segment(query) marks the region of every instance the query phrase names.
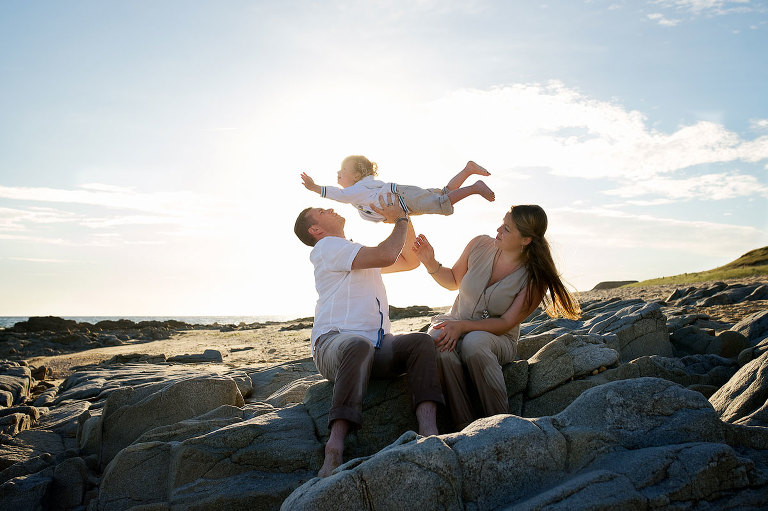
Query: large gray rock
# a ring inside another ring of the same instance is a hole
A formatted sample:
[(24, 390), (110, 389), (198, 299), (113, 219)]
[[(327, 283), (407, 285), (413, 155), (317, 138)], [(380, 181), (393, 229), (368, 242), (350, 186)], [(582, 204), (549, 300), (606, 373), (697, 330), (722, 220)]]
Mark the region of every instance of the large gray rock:
[(454, 484), (461, 486), (461, 494), (464, 505), (469, 508), (493, 509), (505, 503), (520, 499), (529, 493), (532, 489), (550, 485), (567, 465), (567, 440), (554, 428), (550, 419), (525, 419), (514, 416), (495, 416), (476, 421), (459, 433), (445, 436), (445, 443), (455, 451), (459, 461), (461, 476)]
[(688, 354), (696, 354), (711, 353), (709, 346), (715, 344), (715, 336), (702, 330), (694, 325), (689, 325), (678, 329), (671, 333), (670, 340), (673, 345), (679, 353)]
[(699, 393), (687, 390), (674, 383), (656, 378), (639, 378), (612, 382), (586, 391), (565, 410), (553, 418), (557, 427), (568, 439), (570, 452), (570, 464), (585, 465), (604, 449), (612, 449), (618, 446), (628, 449), (692, 442), (722, 442), (725, 437), (722, 424), (717, 414), (705, 397)]
[(67, 459), (55, 467), (52, 484), (50, 491), (49, 499), (62, 508), (67, 509), (79, 506), (82, 502), (88, 480), (88, 469), (83, 459), (78, 457)]
[(589, 509), (635, 511), (645, 511), (647, 507), (647, 501), (634, 487), (627, 478), (613, 472), (599, 469), (579, 474), (552, 489), (543, 492), (523, 502), (504, 507), (503, 511), (538, 511), (542, 509), (564, 511), (579, 509)]
[(4, 391), (8, 393), (12, 396), (11, 404), (20, 403), (29, 396), (33, 380), (31, 374), (30, 368), (19, 363), (5, 360), (0, 360), (0, 391)]
[[(283, 502), (281, 509), (287, 511), (328, 509), (355, 511), (369, 508), (375, 503), (375, 509), (397, 511), (405, 509), (426, 509), (463, 510), (460, 486), (455, 483), (461, 479), (457, 454), (439, 437), (420, 437), (413, 432), (409, 432), (363, 464), (364, 459), (358, 459), (340, 467), (332, 476), (324, 479), (314, 478), (292, 494)], [(381, 477), (386, 472), (387, 478)]]
[(550, 342), (529, 359), (529, 376), (527, 390), (528, 397), (533, 398), (539, 396), (565, 382), (577, 377), (588, 375), (602, 367), (611, 366), (617, 363), (618, 359), (617, 351), (607, 346), (601, 338), (596, 336), (576, 336), (569, 334), (565, 334)]
[(102, 435), (101, 458), (102, 466), (106, 466), (119, 451), (132, 443), (143, 433), (151, 429), (195, 417), (224, 405), (244, 406), (244, 401), (236, 383), (231, 378), (210, 376), (206, 378), (194, 378), (173, 383), (164, 386), (150, 385), (134, 389), (129, 387), (112, 393), (107, 399), (102, 416)]
[[(524, 393), (527, 386), (529, 371), (529, 363), (525, 360), (518, 360), (504, 365), (501, 370), (504, 377), (510, 413), (517, 415), (522, 415), (522, 410), (524, 398)], [(445, 420), (440, 423), (444, 428), (448, 421)], [(439, 431), (452, 431), (451, 429), (442, 429)]]
[[(178, 436), (169, 442), (151, 441), (133, 444), (120, 452), (107, 467), (100, 489), (98, 509), (109, 510), (122, 510), (133, 506), (166, 503), (173, 507), (203, 509), (275, 509), (291, 491), (314, 475), (322, 463), (322, 447), (314, 433), (314, 425), (301, 404), (231, 424), (198, 436), (191, 436), (178, 443)], [(223, 409), (218, 415), (227, 415)]]
[(746, 364), (722, 387), (709, 399), (712, 405), (724, 422), (735, 422), (748, 425), (768, 426), (768, 423), (762, 422), (764, 411), (750, 419), (750, 415), (761, 410), (768, 400), (768, 353), (765, 353), (758, 358)]
[(3, 509), (17, 511), (36, 511), (49, 508), (46, 498), (53, 479), (54, 468), (50, 467), (39, 472), (14, 478), (7, 481), (0, 485), (0, 503)]
[(731, 330), (738, 332), (745, 336), (749, 342), (753, 345), (758, 341), (768, 336), (768, 310), (757, 312), (743, 319), (734, 325)]
[(534, 335), (524, 335), (519, 338), (517, 348), (517, 357), (521, 360), (528, 360), (547, 344), (559, 336), (553, 333), (546, 333)]
[(252, 381), (253, 395), (252, 393), (251, 400), (263, 401), (287, 385), (297, 380), (319, 374), (311, 357), (300, 360), (282, 364), (265, 369), (261, 369), (256, 371), (247, 371)]
[[(316, 437), (314, 424), (303, 405), (296, 405), (271, 413), (267, 413), (200, 437), (190, 438), (173, 450), (170, 467), (171, 503), (175, 506), (186, 506), (194, 503), (198, 509), (234, 508), (253, 505), (254, 500), (263, 501), (255, 508), (262, 509), (274, 508), (295, 488), (315, 475), (323, 461), (323, 446)], [(222, 494), (213, 490), (213, 483), (235, 477), (240, 477), (247, 473), (252, 484), (236, 493)], [(202, 487), (209, 493), (201, 498)], [(261, 483), (255, 484), (257, 479), (261, 479)]]
[(641, 356), (650, 355), (673, 356), (673, 351), (666, 325), (666, 319), (657, 303), (644, 303), (626, 307), (615, 312), (604, 313), (585, 322), (582, 329), (587, 333), (605, 336), (612, 333), (616, 336), (615, 341), (605, 341), (612, 347), (618, 351), (621, 361), (629, 361)]
[(47, 468), (55, 464), (55, 459), (52, 454), (48, 453), (41, 454), (43, 455), (34, 456), (14, 464), (5, 469), (0, 472), (0, 484), (14, 478), (24, 476), (38, 472)]
[(4, 437), (0, 438), (0, 470), (4, 470), (19, 463), (23, 463), (31, 458), (48, 454), (56, 456), (64, 452), (65, 448), (62, 437), (55, 432), (35, 429), (23, 431), (14, 437)]
[(589, 389), (607, 382), (606, 378), (599, 376), (571, 381), (550, 390), (542, 395), (535, 398), (525, 400), (519, 415), (530, 418), (554, 415), (564, 410), (577, 398), (584, 392)]
[(278, 389), (264, 400), (264, 402), (276, 407), (282, 407), (290, 404), (303, 402), (307, 390), (316, 383), (324, 380), (321, 374), (312, 374), (312, 375), (297, 379), (289, 383)]
[(101, 482), (97, 509), (105, 511), (121, 511), (136, 506), (167, 501), (168, 495), (168, 470), (170, 459), (171, 444), (162, 442), (149, 442), (132, 445), (120, 451), (105, 469)]
[(219, 350), (207, 349), (201, 354), (186, 354), (169, 357), (166, 361), (174, 363), (205, 363), (209, 362), (220, 363), (224, 360), (221, 353)]
[(242, 422), (245, 418), (245, 409), (230, 405), (224, 405), (198, 417), (163, 426), (156, 427), (142, 434), (134, 443), (161, 442), (180, 442), (190, 438), (204, 435), (235, 423)]
[[(758, 456), (763, 468), (726, 443), (740, 435), (722, 423), (708, 401), (701, 395), (659, 378), (643, 378), (614, 382), (585, 391), (572, 405), (556, 416), (531, 419), (503, 415), (477, 420), (459, 433), (424, 439), (413, 434), (403, 436), (398, 442), (376, 454), (341, 466), (327, 480), (311, 479), (286, 499), (282, 509), (396, 509), (404, 507), (420, 509), (640, 509), (718, 505), (725, 503), (745, 508), (768, 497), (768, 478), (764, 468), (765, 456)], [(423, 480), (436, 481), (420, 491), (407, 491), (412, 505), (403, 502), (401, 492), (392, 492), (391, 480), (406, 488)], [(768, 440), (768, 433), (754, 431), (763, 443)]]
[[(620, 451), (603, 456), (588, 468), (565, 482), (526, 501), (505, 508), (516, 511), (547, 509), (559, 510), (582, 509), (606, 509), (641, 510), (679, 506), (685, 508), (691, 505), (712, 500), (737, 504), (746, 503), (740, 497), (743, 492), (760, 483), (761, 476), (756, 472), (752, 460), (740, 457), (730, 446), (714, 443), (695, 443), (689, 444), (653, 447), (629, 451)], [(716, 498), (729, 492), (729, 496), (724, 499)], [(721, 508), (732, 508), (726, 505)]]

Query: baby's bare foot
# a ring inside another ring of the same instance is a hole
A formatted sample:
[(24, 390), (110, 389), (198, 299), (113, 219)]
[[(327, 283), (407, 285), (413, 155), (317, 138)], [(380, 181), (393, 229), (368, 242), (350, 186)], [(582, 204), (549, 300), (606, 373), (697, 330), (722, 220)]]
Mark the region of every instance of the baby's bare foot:
[(477, 164), (473, 161), (469, 161), (463, 170), (467, 175), (475, 174), (483, 176), (490, 176), (491, 174), (483, 167)]
[(487, 200), (491, 202), (495, 200), (495, 194), (484, 182), (479, 180), (473, 186), (474, 192), (480, 195)]

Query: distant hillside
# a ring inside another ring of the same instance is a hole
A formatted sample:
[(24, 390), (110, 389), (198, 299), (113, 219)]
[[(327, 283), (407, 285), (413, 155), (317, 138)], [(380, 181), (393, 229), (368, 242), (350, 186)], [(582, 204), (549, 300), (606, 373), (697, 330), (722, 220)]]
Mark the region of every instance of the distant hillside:
[(630, 287), (637, 287), (646, 285), (663, 284), (683, 284), (715, 280), (721, 280), (733, 278), (741, 278), (755, 276), (768, 276), (768, 246), (750, 251), (733, 261), (722, 266), (706, 271), (694, 273), (689, 273), (673, 276), (647, 280), (627, 285)]

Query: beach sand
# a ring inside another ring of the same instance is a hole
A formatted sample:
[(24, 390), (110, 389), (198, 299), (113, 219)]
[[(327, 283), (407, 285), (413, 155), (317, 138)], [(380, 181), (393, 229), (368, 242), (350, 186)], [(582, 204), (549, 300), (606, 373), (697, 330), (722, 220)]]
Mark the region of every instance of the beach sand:
[[(260, 368), (311, 357), (310, 340), (311, 327), (292, 330), (280, 330), (286, 327), (306, 325), (306, 321), (296, 320), (266, 325), (262, 328), (224, 332), (216, 330), (192, 330), (175, 332), (169, 339), (153, 341), (138, 341), (118, 346), (104, 347), (75, 353), (29, 358), (26, 362), (32, 366), (46, 366), (52, 369), (55, 379), (65, 378), (80, 366), (95, 364), (108, 360), (117, 355), (139, 354), (171, 356), (189, 354), (200, 354), (207, 349), (213, 349), (221, 352), (224, 364), (233, 367), (245, 367)], [(392, 333), (402, 333), (416, 331), (429, 324), (430, 316), (392, 320)]]

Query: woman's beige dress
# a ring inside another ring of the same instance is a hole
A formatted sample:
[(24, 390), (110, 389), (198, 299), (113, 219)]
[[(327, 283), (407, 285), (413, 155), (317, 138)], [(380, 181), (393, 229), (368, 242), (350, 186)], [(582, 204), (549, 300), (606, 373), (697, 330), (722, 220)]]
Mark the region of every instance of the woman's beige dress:
[[(468, 332), (457, 342), (455, 350), (438, 352), (438, 362), (445, 393), (456, 427), (463, 428), (476, 418), (468, 394), (463, 365), (467, 367), (469, 375), (478, 393), (484, 416), (509, 412), (508, 400), (501, 366), (515, 360), (519, 335), (519, 324), (504, 335), (496, 335), (482, 330)], [(493, 238), (485, 236), (478, 240), (468, 257), (468, 269), (460, 284), (458, 296), (448, 314), (432, 318), (432, 326), (445, 320), (483, 320), (483, 311), (488, 311), (488, 317), (499, 317), (508, 310), (515, 298), (527, 283), (527, 271), (522, 267), (493, 284), (488, 286), (497, 249)], [(431, 327), (429, 333), (435, 338), (440, 331)]]

